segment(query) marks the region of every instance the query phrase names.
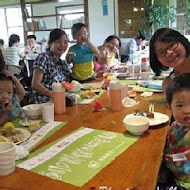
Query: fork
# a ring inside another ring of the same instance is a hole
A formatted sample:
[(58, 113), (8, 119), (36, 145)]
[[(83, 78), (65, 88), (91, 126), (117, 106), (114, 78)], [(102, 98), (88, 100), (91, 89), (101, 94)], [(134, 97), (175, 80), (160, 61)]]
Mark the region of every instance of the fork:
[(149, 112), (154, 112), (155, 105), (151, 103), (149, 105)]

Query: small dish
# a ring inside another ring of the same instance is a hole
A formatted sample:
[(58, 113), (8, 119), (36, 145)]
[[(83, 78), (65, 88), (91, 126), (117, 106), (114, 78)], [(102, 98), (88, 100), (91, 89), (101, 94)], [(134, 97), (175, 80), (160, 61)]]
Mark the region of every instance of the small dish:
[(39, 104), (29, 104), (31, 105), (27, 105), (23, 107), (23, 110), (26, 115), (29, 119), (36, 119), (40, 117), (42, 113), (42, 106)]
[(149, 119), (147, 117), (143, 116), (132, 116), (128, 117), (128, 115), (123, 119), (123, 123), (124, 123), (126, 128), (131, 134), (136, 135), (142, 135), (149, 127)]

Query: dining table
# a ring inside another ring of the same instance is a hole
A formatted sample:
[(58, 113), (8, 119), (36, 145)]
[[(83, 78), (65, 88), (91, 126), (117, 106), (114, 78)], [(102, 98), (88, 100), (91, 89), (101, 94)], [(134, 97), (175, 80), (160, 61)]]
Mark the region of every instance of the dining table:
[[(126, 149), (92, 178), (83, 185), (79, 187), (62, 181), (57, 180), (17, 167), (13, 173), (7, 176), (0, 176), (0, 189), (5, 190), (58, 190), (98, 190), (102, 189), (109, 190), (152, 190), (156, 189), (159, 171), (161, 166), (169, 121), (168, 122), (153, 126), (150, 127), (143, 135), (139, 136), (138, 140)], [(101, 111), (95, 111), (93, 104), (78, 104), (66, 108), (66, 113), (59, 115), (55, 115), (55, 121), (62, 121), (66, 122), (66, 126), (62, 127), (52, 135), (36, 147), (32, 152), (36, 151), (48, 144), (56, 140), (69, 134), (81, 126), (92, 129), (104, 130), (133, 136), (127, 131), (123, 121), (124, 117), (138, 109), (148, 111), (150, 103), (153, 103), (155, 112), (159, 112), (167, 115), (170, 117), (170, 111), (167, 106), (165, 100), (165, 95), (161, 92), (157, 93), (153, 93), (153, 96), (145, 97), (140, 96), (141, 93), (137, 93), (135, 100), (140, 103), (132, 107), (126, 107), (119, 111), (111, 111), (109, 107), (109, 101), (107, 91), (99, 97), (99, 100), (106, 110)]]

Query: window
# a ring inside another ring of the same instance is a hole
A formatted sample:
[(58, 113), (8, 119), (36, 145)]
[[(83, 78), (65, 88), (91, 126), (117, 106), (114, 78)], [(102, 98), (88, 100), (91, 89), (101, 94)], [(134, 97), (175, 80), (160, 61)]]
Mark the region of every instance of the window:
[[(1, 25), (0, 30), (0, 38), (2, 38), (5, 42), (6, 45), (8, 45), (8, 41), (9, 37), (11, 34), (15, 34), (19, 35), (20, 39), (20, 43), (23, 44), (24, 44), (23, 24), (22, 17), (21, 8), (19, 7), (13, 7), (9, 8), (1, 8), (0, 11), (0, 21)], [(31, 8), (29, 7), (26, 8), (31, 12)]]
[(71, 28), (73, 25), (74, 24), (79, 22), (84, 23), (84, 4), (78, 4), (80, 5), (76, 5), (64, 6), (56, 7), (56, 10), (57, 14), (63, 14), (63, 16), (60, 16), (57, 21), (58, 23), (58, 27), (62, 28), (66, 32), (68, 36), (70, 41), (72, 41), (73, 40), (71, 32)]

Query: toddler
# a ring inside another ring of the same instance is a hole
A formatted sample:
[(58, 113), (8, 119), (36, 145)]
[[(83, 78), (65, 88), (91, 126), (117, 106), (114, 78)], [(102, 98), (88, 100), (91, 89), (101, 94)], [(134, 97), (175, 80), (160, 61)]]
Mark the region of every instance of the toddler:
[(166, 145), (165, 152), (165, 158), (166, 164), (170, 171), (173, 173), (175, 182), (179, 185), (178, 189), (190, 189), (190, 81), (190, 73), (184, 74), (178, 77), (174, 78), (167, 88), (166, 93), (166, 97), (168, 105), (172, 113), (175, 120), (169, 128)]
[(94, 71), (93, 73), (94, 66), (93, 61), (94, 55), (99, 55), (99, 51), (98, 48), (93, 45), (90, 41), (88, 35), (87, 29), (85, 24), (81, 23), (77, 23), (73, 25), (71, 29), (73, 37), (76, 41), (76, 44), (70, 47), (70, 48), (66, 57), (68, 63), (73, 63), (72, 72), (71, 76), (72, 76), (73, 79), (79, 81), (79, 82), (83, 82), (87, 80), (92, 79), (93, 77)]
[[(2, 125), (10, 119), (16, 117), (21, 112), (20, 101), (21, 100), (22, 100), (25, 94), (25, 92), (22, 86), (16, 77), (12, 74), (7, 71), (5, 71), (4, 75), (2, 72), (0, 75), (0, 126)], [(17, 90), (17, 94), (16, 95), (15, 90)]]

